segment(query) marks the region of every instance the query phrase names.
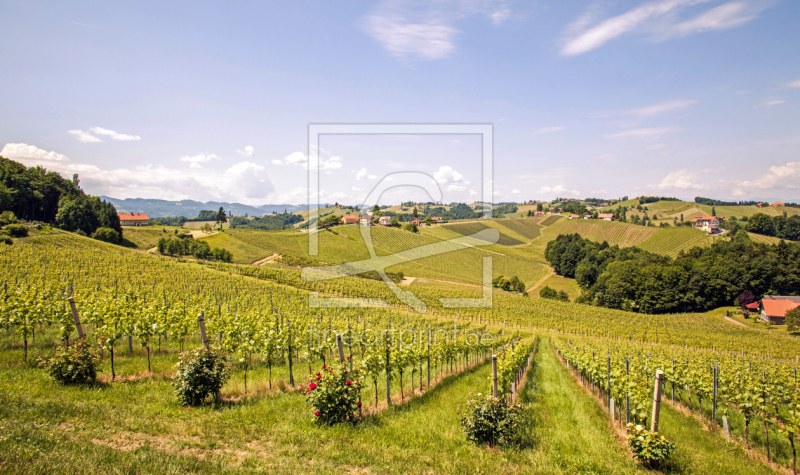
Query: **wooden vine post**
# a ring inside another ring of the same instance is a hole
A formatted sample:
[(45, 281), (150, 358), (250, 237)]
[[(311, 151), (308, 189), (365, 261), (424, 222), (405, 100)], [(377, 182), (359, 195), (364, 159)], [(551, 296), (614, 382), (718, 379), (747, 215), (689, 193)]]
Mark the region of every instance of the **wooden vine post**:
[(430, 370), (431, 366), (430, 349), (430, 335), (431, 331), (432, 330), (428, 329), (427, 334), (427, 388), (430, 388)]
[[(291, 332), (291, 324), (290, 319), (286, 319), (286, 322), (288, 334), (288, 361), (289, 367), (290, 385), (294, 388), (293, 367), (292, 363)], [(283, 314), (282, 317), (283, 320)]]
[(209, 343), (207, 337), (204, 316), (204, 312), (201, 312), (197, 317), (198, 322), (201, 334), (202, 341), (205, 348), (209, 350)]
[(387, 405), (391, 407), (391, 401), (390, 382), (391, 378), (390, 355), (390, 339), (388, 330), (385, 333), (386, 357), (385, 361), (386, 363), (386, 383)]
[(86, 336), (82, 328), (79, 315), (74, 301), (74, 299), (71, 295), (68, 299), (74, 321), (75, 326), (78, 333), (79, 338), (82, 339)]
[[(626, 427), (630, 422), (630, 398), (629, 393), (626, 389)], [(629, 359), (626, 355), (626, 377), (629, 376)]]
[(493, 392), (493, 397), (498, 398), (498, 387), (497, 364), (497, 356), (492, 354), (492, 370)]
[(343, 345), (342, 338), (341, 334), (337, 334), (336, 337), (338, 351), (339, 361), (340, 363), (344, 363), (345, 359)]
[(653, 400), (653, 407), (651, 425), (651, 432), (657, 432), (658, 428), (660, 412), (661, 397), (662, 387), (664, 376), (663, 371), (657, 369), (655, 380)]

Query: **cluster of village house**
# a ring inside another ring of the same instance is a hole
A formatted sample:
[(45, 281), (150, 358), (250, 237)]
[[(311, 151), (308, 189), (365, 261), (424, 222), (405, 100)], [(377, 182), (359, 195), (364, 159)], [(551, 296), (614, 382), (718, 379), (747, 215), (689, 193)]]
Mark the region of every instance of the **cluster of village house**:
[(766, 295), (760, 300), (744, 306), (747, 311), (760, 314), (759, 320), (778, 325), (783, 325), (785, 322), (785, 317), (787, 312), (796, 308), (800, 307), (800, 296), (778, 296)]
[[(366, 212), (360, 216), (356, 216), (349, 214), (344, 215), (340, 220), (340, 224), (359, 224), (363, 226), (373, 226), (373, 214)], [(390, 226), (392, 217), (386, 216), (381, 216), (378, 220), (378, 224), (384, 226)], [(446, 220), (442, 217), (431, 217), (431, 222), (440, 223)], [(417, 217), (410, 221), (410, 222), (417, 226), (420, 226), (421, 222)]]

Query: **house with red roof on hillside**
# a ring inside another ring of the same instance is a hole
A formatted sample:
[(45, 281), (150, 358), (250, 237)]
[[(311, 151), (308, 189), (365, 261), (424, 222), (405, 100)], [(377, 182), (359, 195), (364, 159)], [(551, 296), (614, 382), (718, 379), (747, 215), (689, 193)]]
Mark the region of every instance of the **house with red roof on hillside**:
[(785, 205), (785, 203), (781, 202), (778, 201), (771, 204), (771, 206), (780, 207), (786, 206)]
[(783, 325), (785, 321), (785, 317), (787, 312), (796, 308), (800, 307), (800, 297), (790, 296), (775, 296), (767, 295), (761, 301), (761, 321), (768, 322), (778, 325)]
[(120, 221), (121, 226), (145, 226), (149, 225), (149, 215), (142, 213), (118, 213), (118, 217)]
[(714, 216), (700, 216), (692, 218), (692, 222), (695, 229), (701, 230), (706, 232), (709, 234), (717, 234), (719, 231), (719, 219)]
[(341, 221), (340, 219), (341, 224), (358, 224), (359, 222), (359, 217), (349, 214), (347, 214), (342, 216)]

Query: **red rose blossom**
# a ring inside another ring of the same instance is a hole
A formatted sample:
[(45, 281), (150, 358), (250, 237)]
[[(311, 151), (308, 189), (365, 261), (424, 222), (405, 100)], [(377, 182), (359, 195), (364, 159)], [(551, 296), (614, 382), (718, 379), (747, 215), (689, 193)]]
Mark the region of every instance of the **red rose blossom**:
[(347, 380), (346, 383), (347, 386), (351, 386), (352, 384), (353, 383), (349, 380)]
[(361, 407), (362, 406), (362, 402), (360, 401), (358, 401), (357, 404), (358, 407)]
[(315, 411), (314, 414), (315, 416), (319, 416), (320, 414), (320, 412), (319, 411)]
[(309, 389), (312, 390), (316, 389), (317, 386), (316, 383), (313, 382), (309, 384)]

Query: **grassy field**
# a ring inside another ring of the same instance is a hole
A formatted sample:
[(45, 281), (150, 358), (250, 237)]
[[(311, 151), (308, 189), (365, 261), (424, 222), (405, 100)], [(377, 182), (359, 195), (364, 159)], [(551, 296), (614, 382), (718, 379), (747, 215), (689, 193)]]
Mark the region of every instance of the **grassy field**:
[[(324, 231), (319, 232), (319, 256), (308, 256), (308, 234), (296, 232), (269, 232), (254, 230), (234, 230), (204, 238), (213, 247), (224, 247), (232, 252), (235, 262), (251, 263), (276, 253), (285, 256), (301, 257), (317, 265), (333, 265), (369, 259), (369, 253), (363, 239), (361, 226), (336, 226), (332, 232)], [(545, 274), (545, 268), (538, 263), (516, 257), (493, 254), (478, 248), (459, 247), (454, 251), (439, 255), (417, 259), (387, 268), (391, 272), (401, 272), (409, 276), (471, 284), (481, 284), (483, 257), (493, 256), (493, 275), (517, 276), (529, 285)], [(394, 228), (375, 226), (369, 229), (377, 256), (384, 256), (436, 243), (442, 240), (431, 233), (424, 232), (417, 234)], [(440, 232), (449, 233), (450, 237), (462, 236), (441, 226), (432, 226)]]
[[(448, 224), (441, 226), (463, 236), (471, 235), (491, 227), (483, 222), (468, 222), (470, 223)], [(504, 246), (511, 246), (523, 244), (522, 240), (515, 239), (507, 234), (502, 227), (499, 230), (499, 239), (496, 244)], [(493, 228), (498, 229), (494, 226), (490, 226)]]
[(143, 250), (147, 250), (155, 247), (159, 239), (163, 237), (174, 237), (176, 230), (180, 234), (184, 234), (187, 230), (179, 227), (161, 226), (148, 226), (144, 227), (123, 227), (123, 245), (127, 247)]
[(652, 236), (636, 245), (641, 249), (658, 254), (674, 257), (682, 250), (687, 250), (695, 246), (704, 247), (708, 247), (715, 241), (728, 238), (717, 236), (709, 236), (704, 232), (693, 228), (681, 227), (669, 227), (665, 228), (651, 228), (658, 230)]
[(570, 300), (574, 302), (575, 300), (581, 293), (580, 287), (575, 280), (554, 274), (552, 274), (545, 280), (539, 286), (534, 293), (534, 297), (538, 297), (538, 293), (543, 287), (548, 286), (557, 291), (565, 291), (569, 296)]

